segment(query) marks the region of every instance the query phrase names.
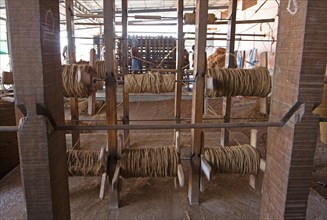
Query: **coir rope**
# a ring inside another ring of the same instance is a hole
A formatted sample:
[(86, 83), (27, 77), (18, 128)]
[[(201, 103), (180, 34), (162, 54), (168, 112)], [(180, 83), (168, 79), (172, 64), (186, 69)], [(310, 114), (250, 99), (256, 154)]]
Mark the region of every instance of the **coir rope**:
[(258, 174), (260, 167), (260, 155), (258, 151), (253, 147), (247, 144), (243, 145), (223, 147), (216, 147), (204, 148), (204, 154), (205, 158), (212, 167), (214, 172), (223, 173), (227, 173), (250, 174)]
[(238, 69), (220, 68), (216, 68), (208, 69), (208, 77), (213, 77), (213, 89), (207, 91), (209, 97), (234, 96), (251, 96), (266, 97), (270, 93), (271, 89), (271, 78), (268, 69), (263, 67), (256, 67), (252, 69)]
[(79, 150), (69, 149), (71, 150), (67, 150), (67, 160), (68, 172), (70, 176), (101, 176), (105, 169), (104, 167), (98, 159), (99, 153), (100, 152), (88, 150)]
[(106, 76), (105, 63), (104, 61), (96, 61), (95, 70), (96, 68), (97, 74), (97, 78), (104, 79), (105, 79)]
[(160, 93), (173, 92), (175, 87), (175, 75), (173, 74), (160, 74), (159, 72), (155, 72), (153, 73), (149, 72), (145, 74), (133, 74), (125, 75), (124, 78), (124, 85), (127, 93)]
[(153, 148), (146, 148), (124, 149), (124, 150), (120, 160), (121, 171), (121, 175), (126, 178), (133, 177), (177, 177), (178, 154), (176, 150), (172, 147), (161, 147), (159, 148), (155, 147)]
[(72, 97), (85, 98), (89, 95), (91, 88), (86, 85), (79, 79), (79, 75), (78, 71), (82, 72), (86, 72), (92, 76), (92, 77), (95, 76), (95, 70), (91, 67), (87, 65), (83, 64), (74, 64), (70, 65), (67, 65), (63, 66), (62, 79), (63, 79), (64, 95), (66, 97)]

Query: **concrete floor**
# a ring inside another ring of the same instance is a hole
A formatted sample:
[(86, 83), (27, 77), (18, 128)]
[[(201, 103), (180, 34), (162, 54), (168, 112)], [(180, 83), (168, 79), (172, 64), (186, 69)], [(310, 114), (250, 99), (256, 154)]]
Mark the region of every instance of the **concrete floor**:
[[(120, 208), (116, 210), (109, 210), (108, 201), (108, 191), (103, 201), (99, 199), (100, 177), (69, 177), (71, 219), (258, 219), (260, 206), (260, 190), (253, 190), (248, 183), (248, 176), (225, 174), (215, 175), (209, 183), (205, 178), (205, 191), (200, 194), (200, 205), (193, 206), (189, 204), (187, 193), (189, 161), (184, 159), (183, 164), (186, 186), (182, 188), (175, 188), (173, 178), (138, 178), (124, 179), (122, 189), (120, 193)], [(0, 219), (26, 219), (26, 208), (20, 175), (20, 170), (18, 166), (4, 178), (0, 180)], [(150, 118), (163, 118), (172, 117), (173, 113), (170, 102), (160, 102), (155, 106), (150, 103), (135, 103), (134, 110), (131, 111), (133, 118), (141, 119)], [(149, 146), (154, 144), (166, 146), (172, 143), (172, 132), (154, 131), (139, 132), (135, 131), (130, 134), (132, 145)], [(309, 198), (307, 219), (317, 219), (326, 220), (326, 208), (321, 208), (326, 200), (320, 196), (311, 189)], [(82, 147), (96, 146), (100, 147), (106, 143), (106, 133), (98, 133), (82, 134), (81, 139)], [(248, 143), (249, 131), (240, 130), (232, 132), (232, 139), (242, 143)], [(205, 145), (217, 145), (219, 141), (218, 132), (205, 132)], [(187, 149), (190, 145), (190, 133), (182, 133), (182, 145)], [(259, 146), (264, 146), (265, 131), (260, 131)], [(191, 110), (189, 104), (184, 103), (185, 117), (189, 117)], [(326, 145), (320, 145), (319, 155), (325, 155)], [(237, 111), (235, 113), (244, 113), (244, 109), (240, 110), (241, 106), (236, 102)], [(67, 134), (67, 147), (70, 147), (70, 136)], [(217, 108), (221, 105), (215, 102)], [(248, 103), (249, 107), (254, 104)]]

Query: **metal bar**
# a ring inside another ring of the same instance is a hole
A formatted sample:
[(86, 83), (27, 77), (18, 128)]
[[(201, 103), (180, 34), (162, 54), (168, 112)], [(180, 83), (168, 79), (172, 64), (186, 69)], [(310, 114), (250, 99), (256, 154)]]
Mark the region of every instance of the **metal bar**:
[(0, 126), (0, 132), (17, 132), (18, 130), (18, 126)]
[[(237, 36), (242, 36), (257, 37), (266, 37), (266, 34), (234, 34)], [(228, 34), (226, 33), (207, 33), (207, 35), (214, 35), (223, 36)], [(184, 32), (184, 34), (189, 34), (193, 35), (196, 33), (192, 32)]]
[[(269, 19), (264, 19), (248, 20), (240, 20), (236, 21), (236, 24), (246, 24), (261, 23), (266, 23), (275, 22), (275, 18), (271, 18)], [(228, 24), (228, 21), (216, 21), (218, 22), (214, 22), (214, 24)]]
[[(269, 19), (265, 19), (249, 20), (242, 20), (236, 21), (236, 24), (245, 24), (262, 23), (268, 23), (275, 22), (275, 19), (273, 18)], [(177, 25), (177, 23), (148, 23), (150, 24), (144, 23), (135, 23), (131, 21), (132, 22), (128, 22), (128, 25), (169, 25)], [(91, 23), (84, 22), (80, 23), (75, 23), (75, 25), (103, 25), (103, 23), (101, 22), (95, 23)], [(211, 25), (219, 25), (228, 24), (228, 21), (218, 21), (213, 24), (208, 24)], [(121, 25), (121, 22), (116, 22), (116, 25)], [(61, 22), (61, 24), (66, 24), (63, 22)]]
[(81, 126), (67, 125), (59, 125), (55, 126), (55, 130), (62, 131), (85, 131), (90, 130), (88, 131), (99, 130), (127, 130), (125, 129), (134, 130), (160, 129), (206, 129), (229, 128), (245, 128), (268, 127), (281, 127), (285, 125), (285, 122), (263, 122), (235, 123), (232, 122), (228, 123), (199, 123), (177, 124), (162, 124), (134, 125), (128, 124), (130, 125), (122, 125), (118, 124), (114, 125), (105, 125), (85, 126), (79, 125)]
[[(144, 13), (150, 13), (167, 12), (173, 12), (177, 11), (177, 8), (173, 7), (169, 8), (156, 8), (138, 9), (129, 9), (128, 12), (129, 14)], [(228, 9), (228, 6), (212, 6), (207, 9), (209, 10), (227, 9)], [(191, 13), (194, 9), (194, 7), (186, 7), (183, 9), (186, 13), (186, 11), (191, 11)], [(96, 13), (100, 13), (104, 11), (102, 10), (92, 10), (91, 12)], [(119, 14), (123, 13), (120, 11), (122, 10), (118, 10), (114, 13)]]

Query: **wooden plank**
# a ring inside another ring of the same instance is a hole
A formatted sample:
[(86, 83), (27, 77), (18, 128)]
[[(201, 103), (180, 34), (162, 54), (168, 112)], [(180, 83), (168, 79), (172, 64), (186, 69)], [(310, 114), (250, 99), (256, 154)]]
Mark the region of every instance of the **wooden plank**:
[[(268, 101), (267, 97), (263, 97), (265, 98), (259, 98), (260, 113), (261, 112), (263, 114), (268, 114), (269, 111), (268, 106)], [(261, 54), (260, 52), (259, 59), (259, 65), (266, 68), (268, 67), (268, 52), (262, 52)]]
[[(72, 125), (77, 126), (79, 125), (79, 113), (78, 102), (78, 98), (72, 97), (70, 99), (70, 109)], [(72, 146), (76, 149), (80, 148), (80, 132), (78, 131), (72, 131)]]
[[(127, 34), (128, 10), (128, 0), (122, 0), (122, 65), (123, 67), (122, 72), (124, 75), (129, 73), (128, 70), (128, 38)], [(123, 124), (129, 124), (129, 93), (125, 91), (125, 89), (123, 86)], [(127, 128), (125, 131), (124, 129), (124, 143), (125, 143), (128, 148), (130, 144), (129, 131)]]
[[(117, 104), (116, 95), (117, 87), (116, 78), (116, 74), (114, 71), (114, 59), (115, 59), (113, 51), (114, 51), (115, 35), (114, 19), (115, 13), (115, 0), (104, 0), (104, 34), (106, 51), (105, 55), (106, 77), (105, 81), (106, 85), (106, 119), (108, 125), (117, 125)], [(107, 174), (108, 174), (109, 185), (111, 186), (116, 167), (117, 143), (117, 130), (107, 130), (108, 137), (108, 141), (107, 139), (109, 153)], [(119, 195), (117, 190), (110, 187), (109, 190), (109, 209), (115, 209), (119, 207)]]
[[(16, 0), (14, 1), (6, 1), (6, 11), (8, 38), (10, 45), (10, 61), (15, 79), (15, 105), (20, 107), (21, 111), (27, 113), (19, 125), (18, 139), (20, 167), (19, 185), (24, 196), (23, 209), (25, 219), (70, 219), (69, 189), (68, 183), (65, 133), (54, 131), (49, 123), (49, 119), (39, 112), (41, 106), (46, 107), (53, 120), (60, 124), (64, 122), (64, 107), (62, 92), (62, 83), (60, 53), (60, 46), (59, 1), (50, 1), (36, 0), (30, 1)], [(0, 218), (6, 218), (3, 212), (3, 204), (8, 202), (1, 193)], [(0, 149), (7, 142), (0, 136)], [(0, 159), (0, 164), (6, 163), (9, 158)], [(12, 199), (16, 199), (13, 194), (11, 194)], [(1, 185), (1, 191), (5, 190)], [(0, 121), (4, 119), (1, 115)]]
[[(235, 33), (236, 16), (237, 8), (237, 0), (231, 0), (230, 3), (229, 7), (228, 26), (227, 37), (226, 58), (226, 67), (229, 68), (236, 68), (237, 66), (234, 56)], [(223, 102), (223, 111), (224, 123), (228, 123), (230, 121), (231, 109), (231, 97), (224, 97)], [(225, 129), (221, 129), (221, 144), (222, 146), (229, 145), (229, 131)]]
[[(94, 89), (91, 93), (88, 98), (88, 114), (90, 115), (94, 115), (95, 113), (96, 94), (96, 90)], [(89, 66), (95, 67), (96, 63), (96, 52), (94, 48), (93, 47), (90, 51), (90, 57)]]
[[(182, 83), (181, 81), (183, 77), (183, 68), (182, 70), (183, 64), (184, 45), (183, 34), (183, 14), (184, 0), (178, 0), (178, 8), (177, 6), (178, 19), (177, 24), (178, 22), (178, 30), (177, 37), (178, 35), (177, 46), (177, 64), (176, 66), (177, 70), (175, 86), (175, 109), (174, 116), (176, 121), (174, 122), (179, 123), (180, 123), (181, 113), (181, 105), (182, 87)], [(178, 137), (179, 137), (179, 130), (175, 129), (174, 131), (175, 139), (174, 137), (175, 143), (175, 145), (176, 149), (180, 149), (180, 139), (181, 138), (176, 138), (178, 132)]]
[[(194, 77), (196, 80), (194, 84), (192, 102), (192, 123), (201, 123), (203, 115), (204, 93), (204, 86), (205, 82), (204, 78), (206, 70), (206, 59), (205, 52), (206, 42), (207, 26), (206, 19), (202, 19), (203, 17), (207, 17), (208, 11), (208, 0), (196, 0), (196, 23), (195, 46), (195, 56)], [(188, 195), (190, 204), (194, 205), (199, 203), (200, 170), (201, 163), (200, 160), (200, 156), (202, 149), (202, 134), (201, 136), (202, 129), (192, 129), (192, 146), (191, 152), (193, 156), (191, 162), (191, 166), (189, 180), (189, 191)]]
[[(75, 50), (74, 29), (74, 18), (72, 10), (70, 10), (74, 8), (72, 0), (66, 0), (65, 2), (66, 14), (66, 21), (67, 39), (68, 43), (67, 48), (67, 63), (72, 65), (75, 61), (76, 63)], [(71, 119), (74, 125), (78, 125), (79, 114), (78, 103), (78, 98), (71, 97), (70, 100), (71, 115)], [(77, 148), (81, 147), (80, 146), (80, 132), (78, 131), (73, 131), (72, 134), (72, 146), (74, 146)]]
[(242, 0), (242, 11), (243, 11), (255, 5), (256, 5), (258, 0)]

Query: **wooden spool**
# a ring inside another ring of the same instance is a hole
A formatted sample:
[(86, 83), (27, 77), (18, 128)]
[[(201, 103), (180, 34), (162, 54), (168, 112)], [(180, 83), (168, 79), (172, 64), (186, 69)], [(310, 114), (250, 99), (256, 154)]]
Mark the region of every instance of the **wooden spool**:
[(5, 84), (12, 84), (14, 83), (13, 78), (13, 72), (11, 72), (3, 71), (2, 74), (2, 83)]

